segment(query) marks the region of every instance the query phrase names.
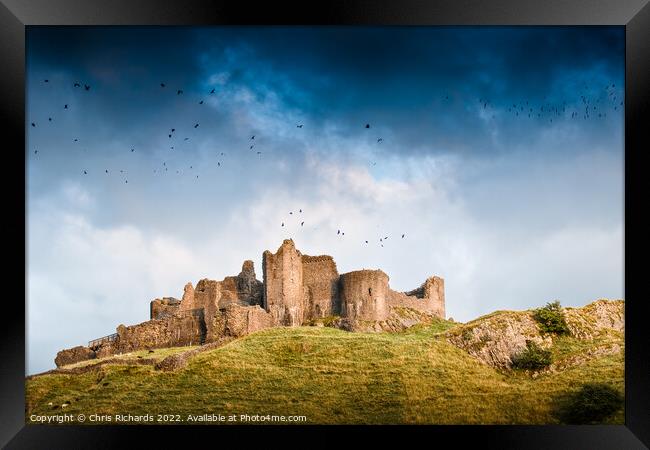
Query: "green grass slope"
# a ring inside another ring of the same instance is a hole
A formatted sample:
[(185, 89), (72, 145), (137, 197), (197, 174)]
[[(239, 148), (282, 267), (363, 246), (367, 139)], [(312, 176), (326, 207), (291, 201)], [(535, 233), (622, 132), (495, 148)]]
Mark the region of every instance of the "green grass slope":
[[(607, 382), (622, 392), (624, 379), (624, 353), (595, 355), (556, 373), (542, 373), (535, 377), (521, 371), (499, 371), (484, 364), (446, 341), (443, 332), (457, 325), (445, 320), (426, 325), (420, 325), (401, 333), (352, 333), (325, 327), (274, 328), (255, 333), (194, 357), (186, 367), (176, 372), (160, 372), (149, 366), (105, 365), (90, 372), (76, 375), (52, 374), (34, 377), (26, 381), (26, 420), (33, 414), (161, 414), (180, 414), (184, 424), (188, 414), (304, 415), (310, 424), (542, 424), (559, 423), (553, 412), (560, 399), (575, 391), (584, 382)], [(579, 341), (566, 337), (558, 340), (553, 351), (559, 358), (571, 358), (603, 343)], [(623, 410), (608, 418), (607, 423), (623, 423)], [(623, 347), (622, 336), (618, 336), (619, 343)]]

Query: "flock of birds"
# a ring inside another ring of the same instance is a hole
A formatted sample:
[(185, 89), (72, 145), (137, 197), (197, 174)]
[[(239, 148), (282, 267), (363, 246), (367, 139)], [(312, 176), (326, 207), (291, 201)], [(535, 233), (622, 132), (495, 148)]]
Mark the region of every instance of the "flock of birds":
[[(490, 100), (483, 98), (478, 99), (479, 107), (494, 118), (498, 109), (516, 118), (526, 118), (547, 120), (552, 123), (553, 119), (568, 118), (567, 107), (571, 113), (570, 119), (575, 120), (580, 118), (584, 120), (606, 117), (606, 107), (613, 107), (614, 111), (622, 110), (624, 103), (618, 96), (615, 84), (607, 84), (604, 89), (606, 97), (598, 96), (594, 99), (588, 96), (589, 91), (587, 84), (583, 83), (580, 94), (579, 108), (574, 105), (569, 108), (566, 101), (556, 104), (545, 101), (535, 105), (529, 99), (496, 108)], [(259, 140), (254, 133), (248, 140), (248, 149), (261, 157), (262, 151), (257, 149)], [(176, 143), (178, 134), (177, 129), (173, 127), (164, 132), (171, 145)], [(83, 93), (91, 92), (91, 85), (74, 81), (73, 88)], [(153, 169), (153, 173), (165, 173), (169, 171), (166, 161), (162, 161), (162, 166)], [(223, 158), (218, 158), (226, 156), (225, 152), (220, 152), (217, 156), (216, 167), (222, 167)], [(389, 236), (381, 236), (377, 239), (377, 244), (383, 247)], [(299, 221), (300, 227), (304, 227), (305, 222), (302, 209), (296, 214), (301, 216)], [(70, 110), (70, 103), (64, 103), (61, 107), (62, 111)], [(124, 178), (124, 183), (128, 184), (124, 168), (118, 171)], [(337, 229), (336, 235), (342, 238), (346, 234), (341, 229)], [(200, 128), (200, 122), (194, 122), (190, 131)], [(177, 96), (185, 96), (183, 89), (175, 89)], [(199, 106), (204, 105), (206, 98), (201, 98), (196, 102)], [(166, 83), (160, 82), (160, 90), (168, 90)], [(85, 167), (82, 171), (83, 176), (89, 176), (89, 170)], [(207, 94), (208, 96), (216, 94), (216, 88), (212, 88)], [(182, 139), (182, 143), (190, 141), (191, 137), (186, 135)], [(376, 137), (376, 143), (380, 144), (384, 141), (382, 137)], [(450, 95), (446, 94), (444, 98), (445, 103), (450, 101)], [(36, 128), (40, 125), (36, 122), (31, 122), (31, 127)], [(303, 129), (304, 123), (297, 123), (296, 128)], [(111, 174), (108, 168), (104, 168), (103, 172), (107, 175)], [(362, 128), (371, 129), (370, 123), (366, 123)], [(44, 79), (43, 84), (50, 85), (50, 79)], [(53, 116), (48, 116), (47, 123), (53, 122)], [(71, 142), (78, 143), (80, 138), (74, 137)], [(183, 174), (183, 169), (176, 169), (176, 174)], [(368, 245), (371, 240), (363, 240), (362, 244)], [(130, 147), (131, 154), (136, 151), (135, 147)], [(172, 151), (176, 149), (176, 144), (169, 147)], [(280, 227), (285, 228), (285, 221), (282, 221)], [(34, 148), (34, 154), (38, 156), (38, 150)], [(406, 234), (402, 232), (401, 239), (405, 238)], [(189, 169), (193, 170), (193, 165), (189, 165)], [(293, 216), (293, 211), (289, 211), (289, 215)], [(377, 162), (371, 162), (374, 167)], [(197, 180), (200, 175), (195, 174)]]

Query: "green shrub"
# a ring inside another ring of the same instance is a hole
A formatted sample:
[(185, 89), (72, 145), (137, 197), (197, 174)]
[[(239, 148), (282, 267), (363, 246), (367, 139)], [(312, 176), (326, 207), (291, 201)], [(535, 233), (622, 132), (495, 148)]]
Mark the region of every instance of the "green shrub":
[(539, 324), (541, 331), (546, 333), (565, 334), (569, 334), (569, 329), (564, 318), (562, 308), (559, 301), (555, 301), (535, 310), (533, 316), (534, 318)]
[(527, 341), (527, 348), (517, 355), (512, 358), (512, 368), (516, 369), (535, 370), (542, 369), (550, 365), (552, 361), (550, 350), (545, 350), (540, 347), (533, 341)]
[(611, 416), (622, 408), (624, 404), (624, 396), (616, 389), (610, 385), (605, 383), (585, 383), (579, 390), (568, 397), (560, 400), (555, 412), (556, 417), (563, 423), (572, 424), (588, 424), (601, 423), (606, 419)]

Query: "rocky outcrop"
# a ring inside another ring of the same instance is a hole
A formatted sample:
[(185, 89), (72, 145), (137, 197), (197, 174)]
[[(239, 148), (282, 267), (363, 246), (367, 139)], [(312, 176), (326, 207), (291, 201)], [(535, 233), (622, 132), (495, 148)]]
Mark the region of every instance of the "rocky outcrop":
[(327, 321), (327, 326), (339, 328), (347, 331), (358, 332), (400, 332), (419, 324), (425, 324), (430, 323), (435, 320), (440, 320), (437, 316), (408, 307), (390, 307), (390, 311), (385, 320), (376, 321), (372, 320), (370, 321), (341, 317)]
[(538, 324), (534, 319), (531, 312), (517, 312), (501, 311), (480, 318), (459, 327), (454, 328), (447, 333), (447, 340), (485, 363), (493, 367), (505, 369), (511, 366), (513, 357), (527, 348), (527, 341), (533, 341), (542, 348), (549, 348), (553, 341), (549, 335), (545, 337), (540, 334)]
[[(446, 333), (446, 337), (449, 342), (462, 349), (486, 364), (496, 368), (507, 369), (511, 367), (513, 358), (526, 349), (529, 340), (545, 350), (553, 345), (554, 335), (540, 332), (539, 325), (533, 316), (533, 311), (499, 311), (454, 328)], [(572, 336), (578, 339), (589, 340), (610, 333), (621, 333), (624, 329), (624, 301), (599, 300), (581, 308), (564, 308), (563, 313)], [(613, 347), (616, 352), (618, 347)]]
[(96, 356), (95, 352), (89, 348), (85, 346), (78, 346), (73, 348), (63, 350), (58, 352), (55, 361), (57, 368), (63, 366), (73, 364), (82, 361), (95, 358)]
[(600, 299), (581, 308), (565, 308), (564, 313), (565, 320), (572, 336), (581, 339), (588, 339), (590, 340), (607, 333), (614, 332), (624, 333), (625, 328), (624, 321), (624, 300), (610, 300)]

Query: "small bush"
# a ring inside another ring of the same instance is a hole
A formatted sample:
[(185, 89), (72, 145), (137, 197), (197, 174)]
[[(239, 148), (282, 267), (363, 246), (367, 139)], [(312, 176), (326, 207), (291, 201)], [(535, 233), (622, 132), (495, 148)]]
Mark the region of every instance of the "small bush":
[(565, 334), (569, 334), (569, 329), (564, 318), (561, 305), (559, 301), (555, 301), (535, 310), (533, 315), (534, 319), (538, 322), (541, 330), (546, 333)]
[(588, 424), (601, 423), (622, 408), (624, 404), (624, 396), (616, 389), (610, 385), (605, 383), (587, 383), (582, 386), (580, 390), (572, 394), (567, 398), (561, 399), (555, 412), (556, 416), (561, 422), (569, 424)]
[(533, 370), (537, 370), (542, 369), (550, 365), (552, 361), (550, 350), (545, 350), (540, 347), (533, 341), (527, 341), (527, 348), (517, 355), (512, 358), (512, 368), (516, 369)]

